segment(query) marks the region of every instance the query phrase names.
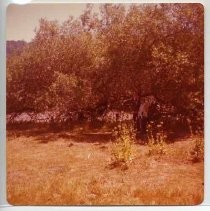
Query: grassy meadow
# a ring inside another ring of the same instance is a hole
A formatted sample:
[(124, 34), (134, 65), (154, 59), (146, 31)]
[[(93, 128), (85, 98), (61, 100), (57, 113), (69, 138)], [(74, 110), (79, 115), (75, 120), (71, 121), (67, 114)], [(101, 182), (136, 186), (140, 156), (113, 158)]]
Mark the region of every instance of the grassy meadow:
[(165, 144), (165, 154), (148, 155), (149, 149), (149, 145), (143, 145), (139, 142), (133, 143), (131, 157), (126, 166), (120, 165), (113, 165), (113, 142), (111, 141), (110, 134), (106, 127), (100, 129), (90, 130), (81, 125), (70, 130), (51, 131), (44, 128), (24, 129), (8, 129), (7, 138), (7, 179), (8, 203), (15, 205), (195, 205), (200, 204), (203, 200), (204, 178), (204, 166), (203, 161), (195, 162), (191, 159), (190, 153), (195, 147), (195, 139), (198, 137), (187, 137), (177, 140), (170, 144)]

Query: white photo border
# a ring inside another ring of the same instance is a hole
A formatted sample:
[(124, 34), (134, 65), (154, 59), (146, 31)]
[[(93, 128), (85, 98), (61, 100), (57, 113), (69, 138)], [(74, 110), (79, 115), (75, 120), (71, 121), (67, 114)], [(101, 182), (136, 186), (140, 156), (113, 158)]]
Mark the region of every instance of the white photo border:
[[(204, 175), (204, 200), (201, 205), (193, 206), (132, 206), (115, 206), (115, 208), (122, 210), (127, 210), (134, 209), (132, 210), (143, 209), (157, 210), (174, 209), (189, 209), (206, 210), (210, 204), (210, 142), (207, 137), (210, 137), (210, 27), (207, 27), (207, 23), (210, 23), (210, 0), (146, 0), (104, 0), (37, 0), (31, 0), (30, 3), (38, 4), (45, 3), (114, 3), (201, 3), (204, 7), (204, 20), (205, 24), (204, 43), (205, 43), (204, 50), (204, 90), (205, 88), (204, 97), (205, 104), (204, 109), (205, 116), (204, 127), (205, 148)], [(108, 210), (114, 207), (104, 206), (92, 206), (65, 206), (61, 207), (57, 206), (29, 206), (25, 207), (21, 206), (12, 206), (7, 203), (6, 196), (6, 12), (7, 6), (13, 2), (13, 0), (0, 0), (0, 143), (0, 210), (8, 210), (6, 211), (15, 210), (13, 211), (26, 210), (24, 209), (35, 211), (36, 209), (49, 211), (47, 210), (81, 210), (84, 208), (87, 210)]]

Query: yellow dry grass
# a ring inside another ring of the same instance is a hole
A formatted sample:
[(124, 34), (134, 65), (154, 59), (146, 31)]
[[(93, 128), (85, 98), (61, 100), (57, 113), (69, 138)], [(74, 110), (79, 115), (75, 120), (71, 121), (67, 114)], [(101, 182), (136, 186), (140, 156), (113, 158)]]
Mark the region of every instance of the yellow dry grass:
[(193, 141), (190, 139), (181, 140), (167, 146), (167, 153), (161, 157), (157, 156), (147, 157), (148, 147), (139, 144), (135, 144), (135, 152), (128, 169), (124, 170), (120, 168), (108, 168), (111, 161), (111, 141), (101, 142), (100, 137), (97, 141), (97, 136), (93, 138), (88, 136), (82, 139), (79, 134), (72, 134), (68, 132), (28, 135), (24, 131), (17, 133), (9, 130), (7, 144), (7, 193), (8, 203), (15, 205), (195, 205), (201, 203), (203, 199), (203, 162), (193, 163), (188, 159), (189, 152), (192, 147)]

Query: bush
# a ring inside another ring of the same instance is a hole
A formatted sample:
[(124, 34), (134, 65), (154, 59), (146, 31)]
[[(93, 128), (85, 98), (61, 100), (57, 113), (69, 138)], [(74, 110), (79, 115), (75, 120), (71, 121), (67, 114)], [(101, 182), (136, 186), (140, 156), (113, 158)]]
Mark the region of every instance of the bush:
[(147, 127), (147, 131), (148, 143), (149, 149), (148, 154), (149, 156), (154, 155), (162, 155), (166, 153), (166, 137), (167, 137), (164, 132), (162, 128), (163, 128), (163, 122), (161, 122), (158, 124), (154, 122), (150, 122)]
[(195, 142), (193, 147), (190, 152), (190, 160), (195, 163), (198, 162), (200, 162), (204, 160), (204, 142), (202, 137), (197, 136), (194, 141)]
[(128, 161), (130, 161), (132, 157), (133, 151), (133, 147), (132, 147), (135, 140), (135, 134), (133, 125), (128, 123), (121, 123), (121, 124), (114, 128), (113, 133), (114, 141), (113, 145), (114, 145), (112, 152), (114, 158), (113, 159), (115, 164), (118, 164), (123, 163), (127, 165)]

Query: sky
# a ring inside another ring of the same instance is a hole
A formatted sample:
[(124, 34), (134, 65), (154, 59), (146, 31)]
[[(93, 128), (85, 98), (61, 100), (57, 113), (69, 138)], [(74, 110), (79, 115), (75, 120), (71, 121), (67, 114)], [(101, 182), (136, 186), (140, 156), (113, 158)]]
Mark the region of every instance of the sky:
[(36, 4), (18, 5), (12, 4), (8, 6), (7, 11), (7, 24), (6, 26), (7, 40), (20, 40), (31, 41), (35, 34), (34, 32), (35, 28), (39, 26), (39, 21), (41, 18), (45, 18), (49, 20), (59, 20), (57, 21), (62, 22), (65, 20), (70, 16), (78, 17), (82, 14), (86, 6), (86, 4), (77, 4), (73, 3), (75, 4)]

